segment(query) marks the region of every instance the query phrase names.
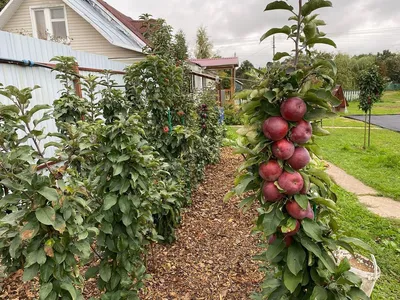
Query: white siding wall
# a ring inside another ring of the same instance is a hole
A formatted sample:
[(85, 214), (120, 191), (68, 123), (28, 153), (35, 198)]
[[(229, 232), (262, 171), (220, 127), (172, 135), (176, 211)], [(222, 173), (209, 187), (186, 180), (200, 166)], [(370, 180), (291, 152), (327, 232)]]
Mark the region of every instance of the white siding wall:
[[(4, 59), (25, 60), (30, 60), (35, 62), (48, 63), (55, 56), (71, 56), (75, 57), (81, 67), (112, 70), (119, 71), (123, 71), (126, 65), (118, 62), (111, 61), (106, 57), (73, 50), (68, 46), (57, 43), (45, 41), (23, 36), (0, 31), (0, 58)], [(62, 86), (55, 78), (56, 73), (48, 69), (37, 67), (25, 67), (8, 64), (0, 63), (0, 82), (5, 86), (12, 85), (21, 89), (38, 85), (42, 87), (33, 92), (33, 97), (31, 101), (31, 105), (42, 104), (47, 104), (52, 105), (54, 100), (59, 97)], [(43, 126), (47, 132), (53, 132), (57, 131), (54, 120), (43, 122)], [(114, 75), (113, 79), (123, 86), (123, 75)], [(6, 98), (0, 95), (0, 103), (4, 104), (9, 102)], [(49, 150), (46, 155), (54, 155), (53, 151)], [(82, 72), (82, 75), (87, 75), (89, 72)], [(101, 76), (100, 73), (95, 75)]]
[(106, 56), (110, 58), (134, 58), (139, 59), (144, 57), (144, 55), (140, 53), (112, 45), (97, 31), (85, 20), (74, 11), (61, 0), (24, 0), (18, 10), (4, 27), (2, 30), (15, 33), (21, 33), (32, 36), (32, 24), (30, 10), (31, 12), (31, 7), (39, 6), (46, 7), (57, 5), (64, 6), (66, 7), (66, 14), (69, 33), (69, 36), (72, 40), (70, 45), (74, 50), (85, 51)]

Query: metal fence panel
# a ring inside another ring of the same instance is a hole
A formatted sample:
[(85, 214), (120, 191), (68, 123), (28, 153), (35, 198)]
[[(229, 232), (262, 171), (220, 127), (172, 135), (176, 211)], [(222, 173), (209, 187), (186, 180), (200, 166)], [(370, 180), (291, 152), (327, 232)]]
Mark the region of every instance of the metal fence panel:
[[(72, 50), (69, 46), (58, 43), (46, 41), (1, 31), (0, 32), (0, 59), (27, 60), (44, 63), (49, 63), (54, 56), (71, 56), (75, 57), (80, 67), (108, 70), (123, 71), (127, 65), (119, 62), (110, 61), (107, 57), (79, 51)], [(0, 82), (5, 86), (12, 85), (20, 88), (33, 87), (38, 84), (41, 88), (34, 91), (32, 96), (31, 105), (44, 104), (52, 105), (54, 100), (59, 98), (62, 85), (55, 79), (56, 73), (48, 69), (37, 67), (26, 67), (9, 64), (0, 63)], [(42, 126), (46, 132), (55, 132), (57, 129), (54, 120), (50, 120), (43, 123)], [(113, 78), (119, 85), (124, 86), (123, 75), (114, 75)], [(10, 103), (8, 99), (0, 95), (0, 104)], [(103, 74), (85, 71), (80, 74), (84, 76), (90, 73), (99, 76)], [(45, 154), (53, 157), (55, 151), (50, 149)]]

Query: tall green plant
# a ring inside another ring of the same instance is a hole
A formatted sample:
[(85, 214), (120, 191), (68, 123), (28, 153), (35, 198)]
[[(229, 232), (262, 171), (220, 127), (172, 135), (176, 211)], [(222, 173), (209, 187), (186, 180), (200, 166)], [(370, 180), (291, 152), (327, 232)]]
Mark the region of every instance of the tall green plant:
[(245, 156), (246, 160), (239, 169), (234, 188), (226, 197), (248, 195), (240, 204), (242, 209), (248, 210), (256, 200), (259, 206), (257, 224), (255, 230), (262, 237), (261, 247), (267, 249), (256, 257), (263, 265), (265, 279), (261, 286), (261, 292), (253, 295), (251, 299), (369, 299), (360, 289), (361, 280), (350, 271), (349, 260), (335, 261), (335, 252), (340, 246), (354, 253), (353, 245), (363, 244), (359, 240), (343, 236), (336, 224), (336, 197), (331, 188), (332, 183), (318, 159), (319, 149), (313, 136), (327, 134), (315, 121), (335, 115), (331, 112), (332, 106), (341, 102), (330, 93), (335, 81), (328, 75), (336, 73), (336, 66), (331, 60), (305, 59), (302, 54), (311, 57), (311, 49), (317, 44), (336, 45), (318, 28), (326, 24), (313, 13), (318, 9), (332, 6), (331, 1), (313, 0), (305, 2), (299, 0), (299, 5), (296, 9), (284, 1), (274, 1), (267, 5), (265, 11), (284, 10), (293, 14), (289, 19), (295, 24), (269, 30), (262, 36), (261, 40), (278, 33), (284, 34), (295, 43), (293, 53), (277, 53), (273, 59), (277, 61), (284, 57), (290, 57), (285, 64), (275, 62), (259, 72), (260, 82), (253, 89), (242, 92), (237, 96), (240, 100), (246, 97), (249, 101), (242, 108), (249, 124), (241, 129), (236, 152)]
[(385, 87), (385, 83), (383, 78), (379, 71), (378, 67), (374, 65), (367, 69), (361, 72), (357, 79), (357, 83), (360, 90), (359, 108), (365, 113), (365, 119), (364, 142), (364, 150), (367, 146), (367, 118), (369, 113), (368, 126), (368, 147), (370, 146), (371, 126), (371, 114), (374, 103), (379, 101), (381, 98)]
[[(28, 281), (39, 275), (40, 290), (39, 295), (40, 299), (82, 299), (83, 279), (78, 268), (90, 257), (90, 245), (87, 238), (96, 234), (97, 228), (92, 227), (84, 221), (91, 212), (88, 201), (91, 197), (78, 173), (66, 171), (65, 166), (70, 163), (67, 159), (60, 168), (50, 166), (55, 159), (46, 157), (46, 149), (61, 145), (52, 141), (44, 145), (46, 138), (53, 133), (46, 133), (42, 126), (43, 122), (50, 119), (51, 113), (48, 105), (38, 105), (31, 107), (30, 103), (33, 89), (28, 88), (20, 90), (12, 86), (0, 88), (0, 94), (10, 99), (10, 105), (0, 105), (0, 208), (0, 252), (1, 262), (9, 273), (22, 268), (24, 271), (23, 280)], [(39, 164), (43, 167), (45, 171), (39, 171)]]

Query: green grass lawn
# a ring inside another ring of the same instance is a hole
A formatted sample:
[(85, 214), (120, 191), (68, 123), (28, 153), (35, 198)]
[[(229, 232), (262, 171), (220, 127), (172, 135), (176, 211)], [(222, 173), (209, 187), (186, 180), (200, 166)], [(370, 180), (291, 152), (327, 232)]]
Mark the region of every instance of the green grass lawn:
[(383, 299), (390, 300), (400, 300), (400, 222), (393, 220), (382, 218), (372, 213), (359, 203), (355, 195), (347, 192), (338, 187), (335, 190), (338, 196), (339, 216), (339, 225), (346, 235), (359, 238), (367, 243), (375, 250), (374, 254), (381, 269), (381, 276), (376, 285), (372, 297), (373, 300)]
[[(374, 106), (372, 110), (372, 114), (378, 115), (389, 114), (400, 114), (400, 91), (388, 91), (390, 92), (385, 92), (382, 98), (382, 101), (374, 104)], [(363, 114), (363, 113), (358, 107), (358, 102), (354, 101), (349, 103), (348, 112), (348, 114)]]
[(389, 130), (371, 130), (371, 147), (367, 150), (363, 150), (363, 140), (364, 132), (362, 129), (344, 128), (338, 129), (334, 129), (328, 129), (331, 135), (324, 137), (317, 137), (317, 142), (321, 148), (323, 153), (323, 158), (333, 163), (343, 169), (348, 173), (359, 179), (367, 185), (375, 189), (382, 195), (390, 197), (400, 201), (400, 178), (399, 174), (400, 166), (400, 134)]

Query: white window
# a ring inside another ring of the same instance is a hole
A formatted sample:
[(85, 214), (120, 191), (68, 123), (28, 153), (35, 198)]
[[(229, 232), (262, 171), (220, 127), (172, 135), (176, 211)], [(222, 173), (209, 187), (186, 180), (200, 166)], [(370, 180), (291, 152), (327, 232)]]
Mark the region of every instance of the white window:
[(33, 35), (40, 39), (57, 41), (62, 42), (68, 40), (68, 34), (66, 18), (65, 9), (63, 5), (59, 7), (41, 8), (32, 8)]

